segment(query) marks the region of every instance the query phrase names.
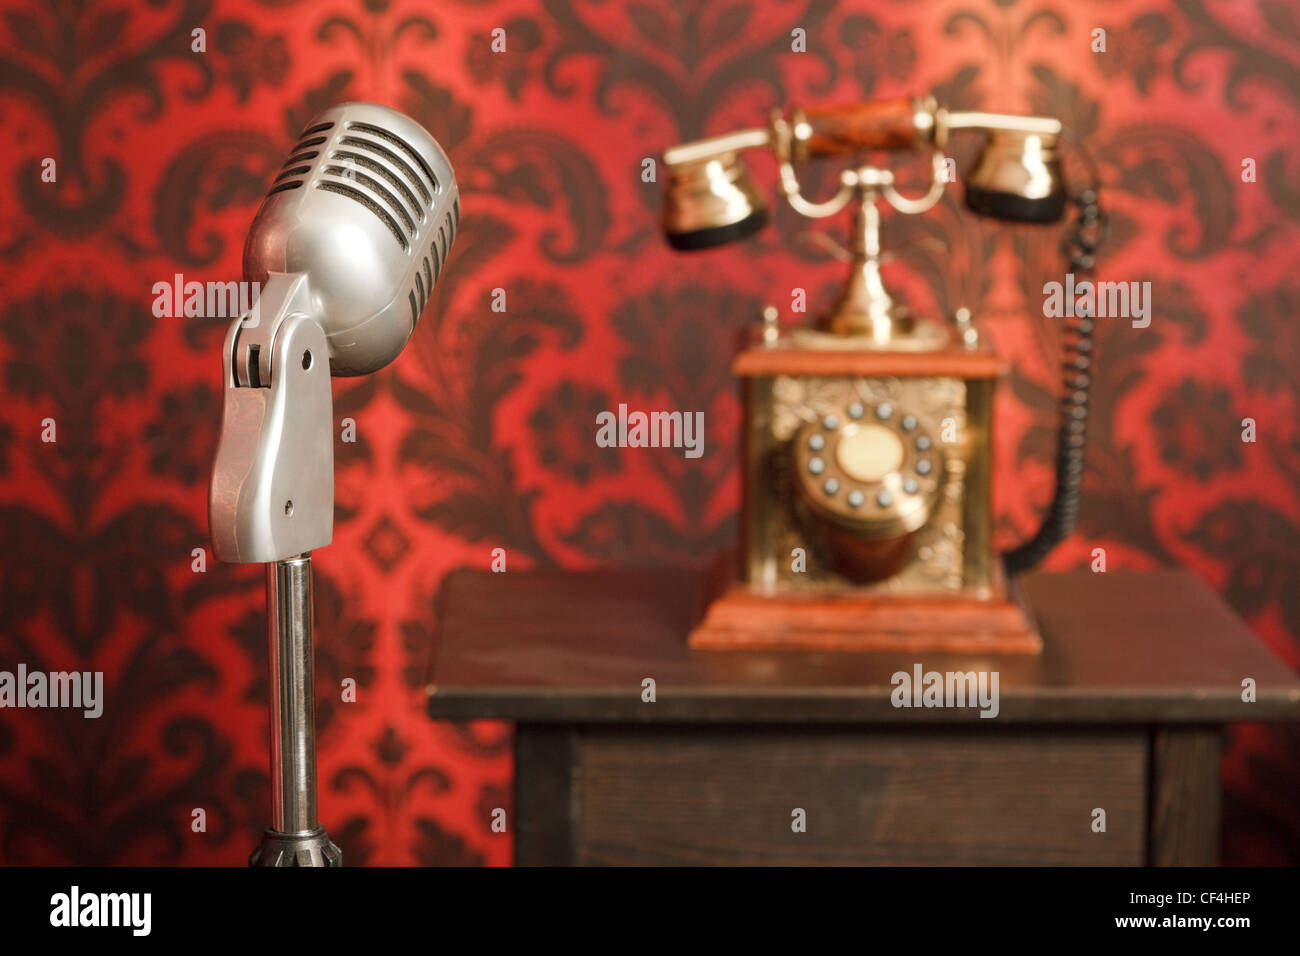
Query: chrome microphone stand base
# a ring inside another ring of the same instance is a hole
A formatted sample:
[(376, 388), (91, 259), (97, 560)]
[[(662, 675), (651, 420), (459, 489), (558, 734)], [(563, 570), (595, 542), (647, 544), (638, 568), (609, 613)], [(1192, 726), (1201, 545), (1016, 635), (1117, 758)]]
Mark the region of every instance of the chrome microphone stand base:
[(265, 832), (260, 846), (249, 856), (249, 867), (342, 867), (342, 852), (329, 838), (323, 826), (315, 830), (306, 834), (288, 834), (268, 828)]

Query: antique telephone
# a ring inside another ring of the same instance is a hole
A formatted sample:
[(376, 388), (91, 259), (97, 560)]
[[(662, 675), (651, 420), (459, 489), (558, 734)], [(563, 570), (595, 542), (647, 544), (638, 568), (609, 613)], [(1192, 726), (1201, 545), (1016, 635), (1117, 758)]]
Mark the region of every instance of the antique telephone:
[[(981, 132), (987, 139), (964, 183), (967, 208), (994, 219), (1034, 223), (1059, 222), (1072, 199), (1078, 210), (1063, 246), (1075, 273), (1091, 271), (1104, 224), (1095, 184), (1068, 195), (1061, 163), (1062, 125), (1054, 118), (947, 111), (930, 99), (908, 97), (774, 114), (768, 126), (680, 145), (667, 151), (663, 227), (670, 244), (681, 251), (706, 249), (753, 235), (768, 221), (765, 205), (739, 155), (744, 149), (769, 148), (779, 161), (779, 190), (796, 212), (811, 218), (829, 217), (854, 204), (850, 274), (844, 290), (816, 327), (781, 333), (772, 307), (766, 310), (755, 340), (733, 363), (745, 386), (746, 423), (741, 563), (737, 580), (713, 603), (691, 637), (692, 646), (1038, 651), (1042, 641), (1009, 589), (1008, 574), (1033, 566), (1072, 530), (1079, 504), (1090, 381), (1092, 318), (1080, 314), (1065, 331), (1065, 379), (1054, 497), (1040, 529), (1026, 544), (1001, 557), (991, 550), (992, 397), (1002, 369), (963, 308), (948, 325), (912, 314), (886, 287), (881, 276), (880, 199), (902, 214), (921, 214), (939, 202), (948, 181), (944, 147), (961, 131)], [(928, 193), (913, 199), (898, 193), (891, 170), (862, 163), (841, 173), (839, 192), (824, 202), (804, 198), (794, 165), (808, 159), (900, 150), (929, 151), (934, 173)]]

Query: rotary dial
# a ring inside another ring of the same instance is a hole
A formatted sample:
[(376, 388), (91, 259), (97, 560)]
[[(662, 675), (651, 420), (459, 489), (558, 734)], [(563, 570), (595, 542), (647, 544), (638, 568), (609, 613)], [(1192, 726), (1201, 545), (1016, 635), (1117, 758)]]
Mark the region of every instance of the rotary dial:
[(817, 421), (806, 423), (794, 437), (798, 489), (802, 498), (816, 514), (838, 526), (871, 537), (897, 537), (919, 529), (929, 520), (939, 499), (945, 463), (930, 432), (916, 416), (882, 402), (873, 406), (856, 400), (846, 407), (828, 412)]

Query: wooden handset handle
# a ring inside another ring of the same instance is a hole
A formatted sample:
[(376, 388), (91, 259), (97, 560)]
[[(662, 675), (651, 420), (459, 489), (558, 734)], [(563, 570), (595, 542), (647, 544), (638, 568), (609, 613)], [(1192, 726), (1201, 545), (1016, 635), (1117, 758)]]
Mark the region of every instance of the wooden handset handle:
[(796, 128), (800, 118), (806, 125), (798, 138), (807, 155), (817, 157), (850, 154), (872, 149), (883, 150), (908, 149), (924, 141), (933, 125), (918, 126), (917, 116), (923, 109), (919, 99), (909, 96), (853, 104), (808, 107), (796, 113)]

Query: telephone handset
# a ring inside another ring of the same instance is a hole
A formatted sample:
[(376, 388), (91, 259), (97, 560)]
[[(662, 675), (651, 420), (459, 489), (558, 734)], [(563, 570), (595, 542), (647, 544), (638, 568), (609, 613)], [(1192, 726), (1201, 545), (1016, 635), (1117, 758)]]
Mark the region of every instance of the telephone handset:
[[(913, 314), (887, 287), (881, 274), (881, 200), (903, 215), (921, 214), (939, 202), (948, 181), (947, 143), (962, 131), (983, 134), (986, 142), (964, 180), (966, 207), (981, 215), (1010, 222), (1060, 222), (1071, 200), (1078, 209), (1062, 247), (1075, 274), (1092, 270), (1105, 221), (1097, 201), (1096, 173), (1081, 150), (1094, 184), (1069, 194), (1059, 153), (1065, 132), (1056, 118), (942, 109), (932, 98), (901, 98), (773, 113), (768, 125), (672, 147), (664, 155), (667, 174), (662, 226), (670, 245), (682, 251), (703, 250), (751, 236), (767, 223), (766, 203), (739, 154), (749, 149), (768, 148), (778, 159), (780, 193), (795, 211), (810, 218), (830, 217), (853, 204), (849, 280), (814, 328), (778, 329), (775, 310), (768, 309), (753, 346), (739, 356), (734, 367), (745, 383), (747, 422), (742, 558), (737, 588), (715, 606), (691, 640), (698, 647), (767, 641), (739, 626), (742, 605), (768, 599), (766, 618), (798, 599), (828, 598), (840, 612), (811, 614), (820, 624), (789, 620), (778, 646), (878, 646), (895, 638), (912, 648), (938, 638), (901, 609), (906, 601), (935, 598), (948, 610), (964, 601), (979, 612), (964, 638), (945, 630), (941, 645), (1035, 651), (1042, 644), (1030, 625), (1009, 625), (1005, 571), (1018, 572), (1038, 563), (1074, 526), (1081, 486), (1090, 379), (1092, 320), (1080, 314), (1065, 330), (1065, 379), (1053, 500), (1036, 535), (1000, 559), (991, 552), (991, 410), (1000, 367), (964, 308), (948, 324)], [(841, 172), (838, 192), (826, 201), (811, 201), (803, 195), (796, 167), (809, 159), (901, 151), (929, 151), (933, 178), (926, 193), (912, 198), (899, 193), (891, 170), (862, 162)], [(881, 631), (864, 640), (853, 600), (866, 601)], [(786, 566), (791, 553), (806, 555), (805, 567)]]

